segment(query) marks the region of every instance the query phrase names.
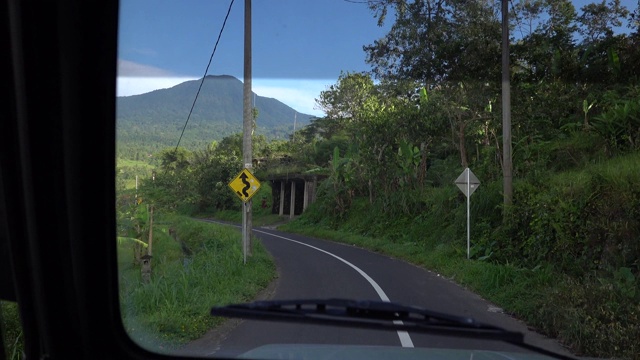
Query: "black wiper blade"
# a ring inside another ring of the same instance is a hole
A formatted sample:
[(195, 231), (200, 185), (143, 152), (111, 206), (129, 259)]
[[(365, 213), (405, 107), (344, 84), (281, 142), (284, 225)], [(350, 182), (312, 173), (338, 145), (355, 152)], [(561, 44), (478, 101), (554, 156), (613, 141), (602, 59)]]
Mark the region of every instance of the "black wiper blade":
[(409, 331), (419, 333), (428, 333), (439, 335), (488, 339), (510, 343), (520, 347), (558, 359), (576, 360), (572, 357), (553, 352), (524, 342), (524, 334), (480, 322), (468, 317), (463, 317), (432, 311), (427, 309), (390, 302), (376, 301), (360, 301), (336, 298), (331, 299), (285, 300), (261, 301), (211, 308), (211, 315), (216, 316), (263, 320), (291, 322), (377, 329), (386, 330)]
[(455, 316), (431, 311), (427, 309), (390, 302), (374, 301), (359, 301), (344, 299), (311, 299), (307, 300), (286, 300), (260, 301), (212, 308), (211, 315), (216, 316), (263, 320), (298, 322), (353, 327), (359, 327), (379, 329), (400, 330), (441, 335), (491, 339), (515, 343), (523, 343), (523, 334), (479, 322), (472, 318)]

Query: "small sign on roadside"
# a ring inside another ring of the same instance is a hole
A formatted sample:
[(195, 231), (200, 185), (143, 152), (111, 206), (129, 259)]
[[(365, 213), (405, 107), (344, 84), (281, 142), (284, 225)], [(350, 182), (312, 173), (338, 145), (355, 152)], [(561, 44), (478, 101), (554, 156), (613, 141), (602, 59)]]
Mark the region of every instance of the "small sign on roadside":
[(455, 182), (458, 187), (467, 197), (471, 196), (476, 189), (480, 186), (480, 182), (473, 172), (468, 168), (466, 168), (455, 181)]
[(467, 199), (467, 258), (470, 259), (470, 197), (473, 193), (479, 186), (480, 182), (478, 179), (469, 168), (466, 168), (455, 181), (455, 183), (458, 187), (465, 195)]
[(253, 195), (257, 192), (261, 184), (249, 170), (245, 168), (228, 184), (234, 193), (244, 202), (249, 201)]

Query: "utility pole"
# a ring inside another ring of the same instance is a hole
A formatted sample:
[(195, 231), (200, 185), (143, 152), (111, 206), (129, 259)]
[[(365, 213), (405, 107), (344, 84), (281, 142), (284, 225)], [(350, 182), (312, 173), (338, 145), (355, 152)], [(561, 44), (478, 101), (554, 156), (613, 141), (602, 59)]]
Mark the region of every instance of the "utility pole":
[[(245, 0), (244, 25), (244, 75), (243, 98), (243, 156), (244, 168), (251, 170), (252, 166), (252, 137), (253, 111), (251, 98), (252, 88), (251, 81), (252, 77), (251, 30), (251, 0)], [(252, 200), (248, 200), (242, 204), (243, 214), (243, 239), (244, 253), (251, 255), (252, 251), (251, 239), (252, 217)], [(244, 261), (246, 262), (246, 256)]]
[(148, 244), (147, 253), (148, 255), (152, 255), (153, 235), (153, 210), (154, 212), (153, 204), (152, 204), (148, 207), (150, 208), (149, 213), (149, 231)]
[(511, 108), (510, 85), (509, 54), (509, 35), (508, 0), (502, 0), (502, 106), (503, 138), (503, 177), (504, 181), (503, 185), (504, 201), (504, 205), (508, 206), (512, 204), (513, 191), (512, 186), (512, 151), (511, 128)]
[(295, 142), (295, 135), (297, 119), (297, 113), (298, 112), (294, 111), (294, 123), (293, 127), (292, 142)]

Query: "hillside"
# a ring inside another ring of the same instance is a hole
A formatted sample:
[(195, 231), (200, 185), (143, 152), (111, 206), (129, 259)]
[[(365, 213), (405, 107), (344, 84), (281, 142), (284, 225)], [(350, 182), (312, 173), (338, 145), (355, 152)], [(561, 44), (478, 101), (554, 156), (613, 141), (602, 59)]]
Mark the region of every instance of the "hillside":
[[(182, 139), (179, 144), (191, 150), (202, 148), (214, 140), (220, 140), (226, 136), (242, 131), (243, 107), (243, 83), (235, 77), (224, 75), (217, 76), (207, 75), (195, 103), (194, 100), (202, 80), (188, 81), (167, 89), (156, 90), (145, 94), (117, 98), (117, 119), (118, 155), (128, 158), (136, 158), (142, 154), (152, 153), (167, 147), (175, 146), (185, 125), (190, 109), (194, 106)], [(275, 99), (259, 96), (254, 93), (253, 100), (258, 113), (256, 133), (264, 135), (270, 139), (287, 137), (293, 131), (294, 117), (298, 127), (309, 123), (312, 115), (296, 113), (294, 109)]]

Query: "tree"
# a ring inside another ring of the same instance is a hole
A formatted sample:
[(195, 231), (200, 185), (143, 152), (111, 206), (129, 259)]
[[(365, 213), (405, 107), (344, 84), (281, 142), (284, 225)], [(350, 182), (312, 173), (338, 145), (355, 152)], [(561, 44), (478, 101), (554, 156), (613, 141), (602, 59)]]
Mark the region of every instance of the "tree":
[(189, 165), (192, 154), (191, 152), (182, 147), (177, 147), (175, 148), (167, 148), (161, 151), (158, 155), (159, 159), (160, 158), (162, 170), (170, 172), (179, 171), (186, 169)]
[(433, 0), (411, 1), (387, 0), (371, 2), (370, 6), (380, 21), (384, 21), (389, 8), (395, 9), (396, 18), (388, 34), (370, 45), (364, 47), (367, 57), (367, 62), (373, 66), (373, 70), (378, 78), (411, 79), (427, 84), (436, 84), (449, 81), (454, 82), (475, 80), (482, 83), (499, 79), (500, 69), (500, 37), (501, 31), (496, 2), (491, 0), (473, 1)]
[(326, 114), (325, 118), (333, 122), (328, 126), (334, 126), (341, 129), (359, 122), (363, 120), (372, 106), (376, 106), (378, 102), (377, 90), (370, 76), (364, 73), (359, 73), (341, 72), (336, 84), (332, 85), (326, 90), (321, 92), (318, 99), (316, 99), (316, 103)]
[(578, 31), (585, 39), (586, 43), (592, 43), (609, 38), (613, 37), (614, 33), (614, 27), (618, 27), (622, 26), (622, 22), (629, 14), (628, 9), (620, 4), (620, 0), (610, 0), (608, 4), (603, 0), (599, 3), (593, 3), (585, 5), (581, 9), (582, 13), (577, 19), (581, 25)]
[(532, 2), (523, 0), (516, 9), (524, 12), (525, 17), (535, 19), (538, 23), (533, 32), (521, 38), (511, 46), (513, 70), (515, 77), (515, 82), (522, 81), (529, 83), (534, 83), (542, 81), (565, 81), (574, 82), (578, 73), (576, 47), (574, 41), (574, 35), (577, 29), (575, 8), (569, 0), (544, 0)]

